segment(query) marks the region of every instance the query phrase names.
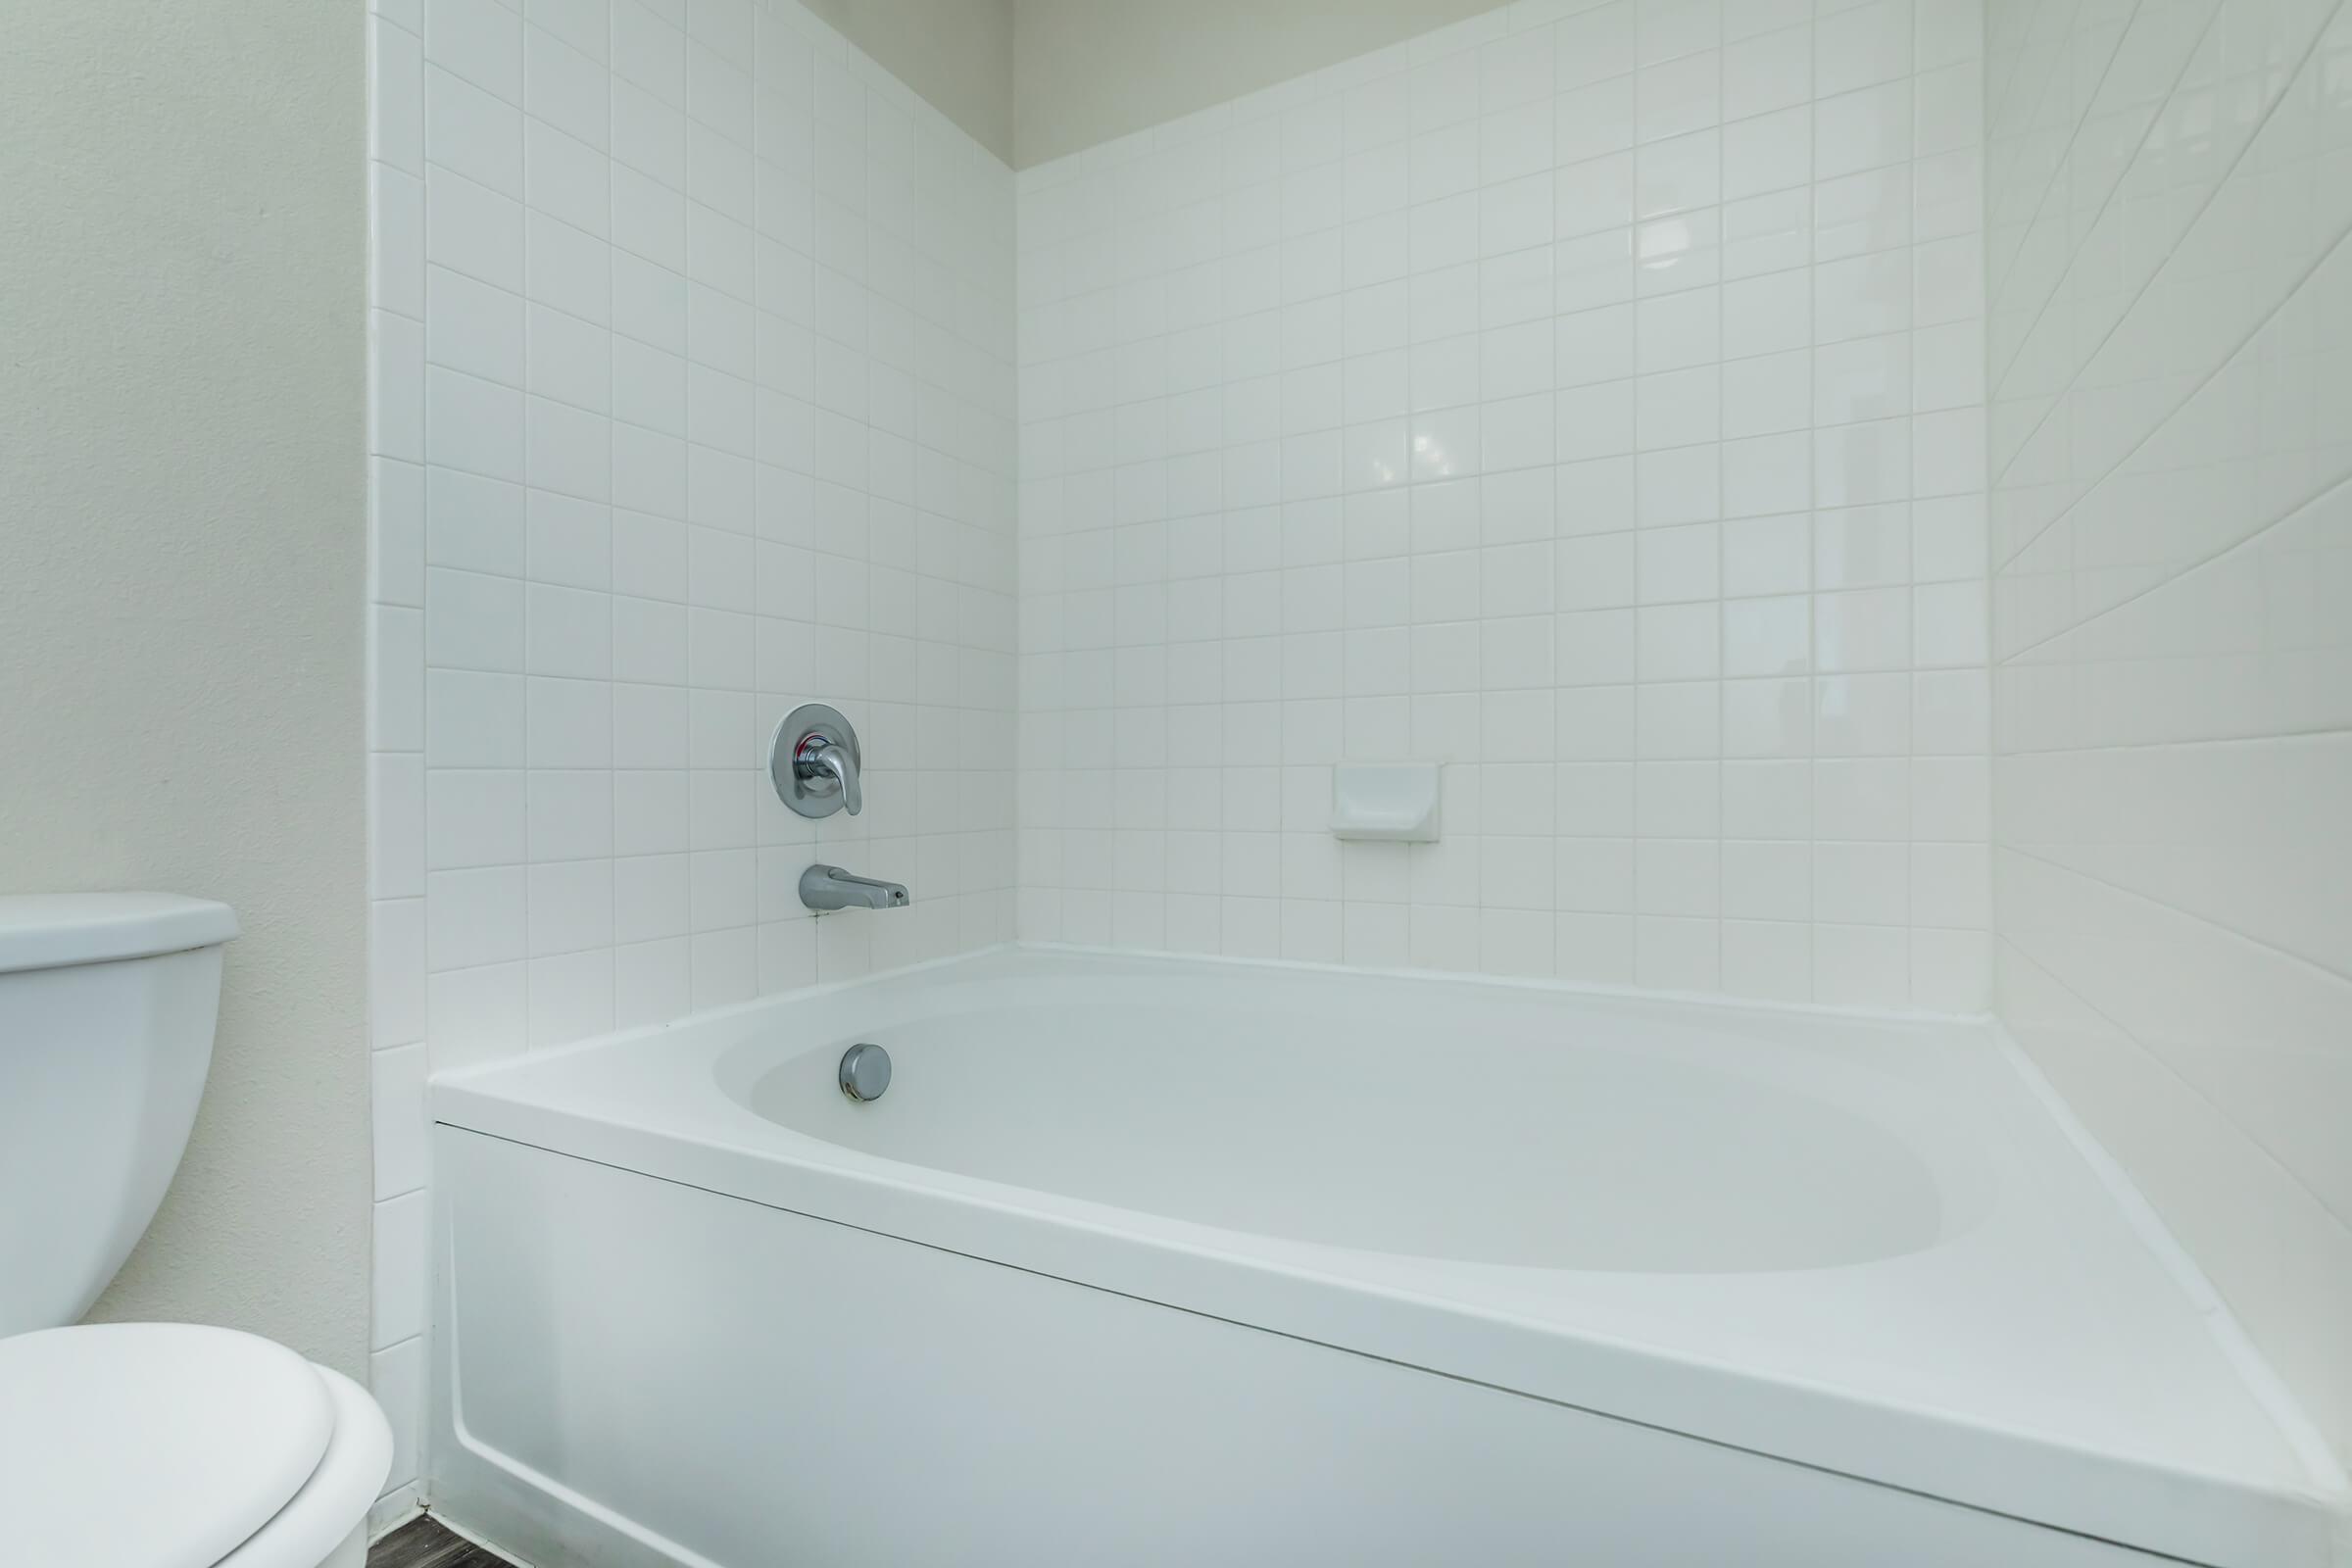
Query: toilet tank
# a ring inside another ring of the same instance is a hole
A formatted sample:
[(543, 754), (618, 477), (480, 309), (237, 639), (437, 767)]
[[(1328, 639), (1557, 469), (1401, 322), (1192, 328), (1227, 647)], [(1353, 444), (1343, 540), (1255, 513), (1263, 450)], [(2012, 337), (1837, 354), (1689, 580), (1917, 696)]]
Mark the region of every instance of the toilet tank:
[(69, 1324), (88, 1310), (149, 1224), (184, 1151), (210, 1061), (220, 993), (222, 944), (237, 935), (234, 914), (226, 906), (160, 893), (0, 896), (0, 1336)]

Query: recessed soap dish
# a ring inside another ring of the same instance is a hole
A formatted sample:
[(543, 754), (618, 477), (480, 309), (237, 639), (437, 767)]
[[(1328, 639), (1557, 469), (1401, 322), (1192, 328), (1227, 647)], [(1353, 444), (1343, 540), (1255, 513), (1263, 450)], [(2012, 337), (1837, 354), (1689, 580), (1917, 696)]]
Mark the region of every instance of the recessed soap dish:
[(1435, 842), (1440, 836), (1440, 765), (1436, 763), (1339, 763), (1334, 767), (1331, 832), (1340, 839), (1401, 842)]

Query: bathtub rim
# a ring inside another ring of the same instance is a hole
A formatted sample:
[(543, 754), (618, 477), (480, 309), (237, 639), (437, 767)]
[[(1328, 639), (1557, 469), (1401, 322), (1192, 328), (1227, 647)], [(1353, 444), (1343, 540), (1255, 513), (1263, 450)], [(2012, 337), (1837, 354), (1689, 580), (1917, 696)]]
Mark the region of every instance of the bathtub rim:
[[(1313, 1270), (1013, 1200), (1022, 1190), (868, 1154), (771, 1122), (710, 1086), (741, 1114), (793, 1141), (854, 1156), (848, 1163), (795, 1149), (756, 1148), (564, 1105), (513, 1089), (517, 1074), (692, 1034), (709, 1041), (730, 1022), (776, 1008), (1018, 955), (1441, 983), (1724, 1014), (1962, 1027), (1999, 1044), (1995, 1019), (1911, 1008), (1831, 1007), (1547, 981), (1016, 943), (769, 996), (510, 1059), (435, 1073), (428, 1088), (434, 1121), (867, 1231), (1533, 1396), (1569, 1407), (2195, 1562), (2321, 1565), (2347, 1522), (2340, 1481), (2306, 1463), (2237, 1474), (2069, 1443), (2064, 1437), (1856, 1396), (1852, 1391), (1676, 1349)], [(2154, 1251), (2140, 1215), (2124, 1204), (2115, 1219)], [(698, 1060), (709, 1067), (730, 1048), (697, 1045)], [(1426, 1334), (1430, 1320), (1452, 1326), (1454, 1334)], [(1227, 1236), (1213, 1227), (1167, 1221), (1188, 1230)], [(2060, 1127), (2060, 1136), (2079, 1146), (2088, 1135)], [(2278, 1433), (2300, 1462), (2309, 1453)], [(1082, 1205), (1132, 1219), (1131, 1210)]]

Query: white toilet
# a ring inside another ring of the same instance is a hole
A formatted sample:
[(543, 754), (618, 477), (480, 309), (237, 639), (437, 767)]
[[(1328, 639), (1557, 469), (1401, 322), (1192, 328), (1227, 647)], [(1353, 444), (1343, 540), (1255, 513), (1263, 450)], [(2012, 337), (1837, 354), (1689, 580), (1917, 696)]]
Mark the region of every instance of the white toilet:
[(358, 1568), (366, 1556), (366, 1514), (389, 1471), (392, 1437), (381, 1411), (357, 1384), (270, 1341), (231, 1330), (183, 1324), (72, 1325), (88, 1309), (148, 1225), (182, 1155), (210, 1062), (224, 944), (237, 934), (233, 911), (219, 904), (156, 894), (0, 897), (0, 1559), (51, 1568)]

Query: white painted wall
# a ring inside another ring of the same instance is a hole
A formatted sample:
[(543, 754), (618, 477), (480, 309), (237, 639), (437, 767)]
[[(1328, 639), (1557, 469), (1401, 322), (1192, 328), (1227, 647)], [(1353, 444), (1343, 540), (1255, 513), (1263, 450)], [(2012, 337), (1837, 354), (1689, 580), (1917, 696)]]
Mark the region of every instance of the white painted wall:
[[(1976, 1009), (1987, 1002), (1987, 730), (1982, 380), (1981, 9), (1970, 0), (1680, 5), (1565, 2), (1512, 7), (1022, 175), (1022, 935), (1028, 939), (1561, 978), (1795, 1000)], [(1333, 760), (1444, 760), (1446, 838), (1435, 846), (1340, 845), (1325, 833)]]
[(1991, 11), (1990, 275), (2000, 1013), (2178, 1232), (2343, 1455), (2352, 1456), (2352, 14), (2326, 0), (2149, 0), (2134, 7), (2068, 8), (1995, 0)]
[(303, 0), (138, 8), (32, 0), (12, 8), (0, 67), (0, 892), (163, 888), (234, 905), (245, 933), (227, 952), (217, 1047), (191, 1146), (156, 1221), (93, 1316), (214, 1321), (270, 1336), (348, 1373), (365, 1370), (368, 1230), (360, 622), (364, 555), (362, 71), (361, 18)]
[[(388, 1511), (413, 1478), (425, 1323), (425, 1073), (1006, 939), (1012, 930), (1013, 555), (1012, 178), (1004, 165), (791, 0), (571, 0), (521, 11), (488, 0), (374, 0), (373, 560), (369, 724), (377, 1201), (374, 1385), (401, 1439)], [(777, 802), (765, 768), (771, 728), (810, 699), (843, 709), (864, 740), (866, 811), (811, 824)], [(910, 885), (911, 908), (812, 918), (797, 900), (798, 873), (819, 857)]]

